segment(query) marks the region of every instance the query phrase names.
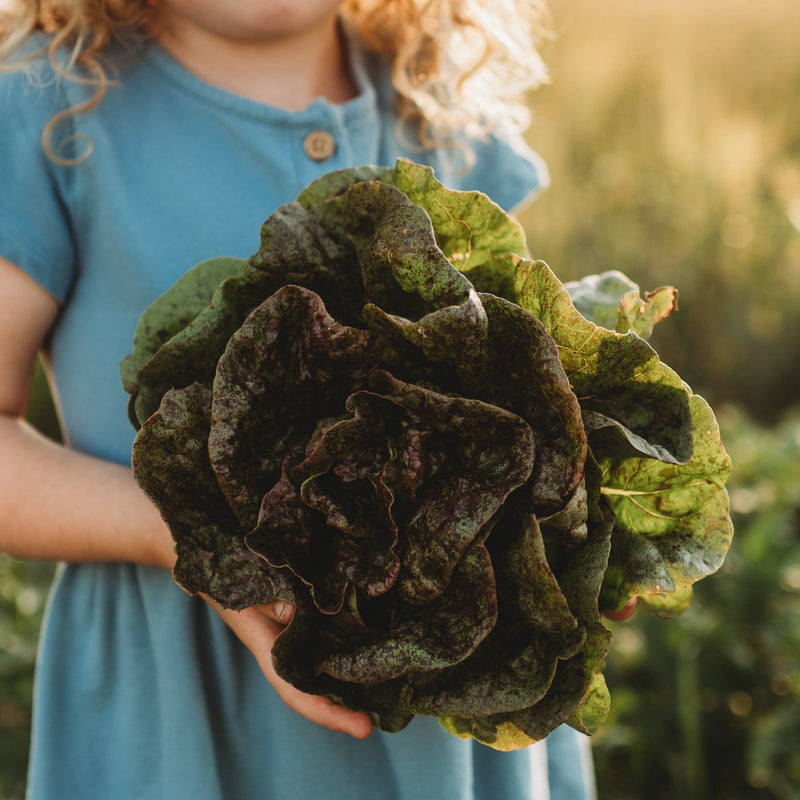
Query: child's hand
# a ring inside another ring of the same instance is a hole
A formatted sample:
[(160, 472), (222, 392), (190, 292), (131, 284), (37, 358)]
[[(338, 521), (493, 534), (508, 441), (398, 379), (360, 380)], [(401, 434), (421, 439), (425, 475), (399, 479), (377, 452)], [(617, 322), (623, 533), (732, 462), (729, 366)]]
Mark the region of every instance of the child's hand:
[(280, 602), (269, 605), (251, 607), (238, 612), (225, 609), (206, 596), (207, 601), (253, 654), (266, 678), (287, 706), (313, 722), (335, 731), (347, 733), (359, 739), (367, 738), (373, 730), (372, 721), (366, 713), (351, 711), (323, 697), (303, 693), (279, 677), (275, 671), (272, 663), (271, 652), (274, 641), (283, 628), (292, 618), (294, 611), (293, 606)]
[(606, 610), (602, 612), (603, 616), (612, 621), (624, 621), (630, 618), (636, 610), (638, 601), (636, 597), (631, 597), (623, 607), (618, 610)]

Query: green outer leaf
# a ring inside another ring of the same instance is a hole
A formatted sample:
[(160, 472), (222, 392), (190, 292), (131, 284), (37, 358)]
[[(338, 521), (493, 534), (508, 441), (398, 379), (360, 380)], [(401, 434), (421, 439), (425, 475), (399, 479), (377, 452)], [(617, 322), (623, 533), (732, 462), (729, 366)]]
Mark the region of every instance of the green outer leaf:
[(503, 257), (511, 254), (522, 258), (528, 253), (524, 231), (519, 223), (511, 219), (505, 211), (484, 194), (476, 191), (457, 191), (449, 189), (435, 179), (433, 170), (400, 158), (395, 169), (395, 184), (414, 203), (425, 208), (431, 219), (439, 247), (458, 270), (466, 274), (477, 290), (513, 299), (513, 280), (515, 261)]
[(621, 300), (616, 323), (616, 331), (625, 332), (632, 330), (643, 338), (648, 339), (652, 334), (655, 325), (668, 316), (678, 308), (678, 291), (672, 286), (663, 286), (645, 294), (644, 301), (640, 296), (638, 291), (633, 291), (625, 295)]
[(609, 330), (615, 330), (620, 304), (625, 296), (632, 292), (638, 292), (639, 286), (618, 270), (610, 270), (600, 273), (586, 276), (576, 281), (565, 282), (564, 286), (577, 310), (588, 320)]
[(706, 401), (694, 394), (691, 398), (695, 443), (694, 455), (687, 465), (666, 464), (650, 459), (609, 459), (601, 463), (603, 471), (603, 492), (614, 512), (616, 519), (611, 558), (606, 579), (606, 591), (618, 601), (628, 596), (683, 589), (720, 568), (729, 547), (733, 532), (730, 518), (728, 497), (724, 487), (731, 470), (730, 460), (722, 444), (714, 416)]
[(194, 384), (189, 387), (168, 392), (159, 411), (146, 422), (135, 439), (132, 458), (134, 476), (141, 487), (163, 514), (170, 516), (170, 526), (174, 536), (189, 537), (198, 547), (211, 550), (220, 533), (230, 536), (241, 535), (240, 527), (220, 491), (207, 456), (205, 445), (208, 434), (211, 398), (210, 387), (200, 384)]
[[(209, 304), (219, 284), (228, 278), (238, 276), (246, 269), (247, 261), (231, 257), (221, 257), (201, 262), (186, 273), (169, 289), (148, 307), (142, 315), (135, 331), (133, 350), (120, 364), (120, 372), (124, 388), (130, 395), (128, 410), (129, 420), (136, 429), (155, 411), (166, 388), (176, 385), (168, 364), (164, 378), (154, 387), (152, 377), (148, 373), (152, 359), (175, 336), (179, 334), (197, 318)], [(192, 374), (181, 385), (186, 385), (204, 376)]]
[(208, 305), (219, 283), (229, 277), (241, 274), (247, 262), (241, 258), (221, 257), (199, 263), (185, 274), (168, 290), (149, 306), (142, 315), (135, 331), (133, 350), (121, 363), (120, 370), (125, 391), (133, 395), (139, 388), (138, 373), (142, 366), (169, 339), (182, 330)]
[(646, 608), (661, 617), (666, 618), (670, 618), (676, 616), (686, 610), (691, 603), (693, 594), (693, 587), (690, 586), (683, 589), (678, 589), (672, 592), (664, 594), (647, 594), (639, 596), (639, 605)]
[(378, 180), (395, 186), (395, 168), (367, 165), (364, 166), (333, 171), (317, 179), (304, 188), (296, 198), (296, 202), (306, 209), (321, 205), (333, 198), (342, 194), (357, 182)]
[(490, 736), (478, 731), (472, 722), (461, 718), (448, 716), (439, 716), (438, 721), (446, 731), (462, 739), (474, 739), (485, 745), (489, 746), (495, 750), (507, 752), (525, 748), (541, 740), (533, 738), (508, 721), (499, 722), (493, 729)]
[(268, 279), (245, 263), (241, 273), (222, 280), (215, 290), (207, 306), (192, 318), (185, 327), (174, 333), (139, 368), (137, 378), (139, 385), (138, 394), (134, 396), (135, 425), (141, 424), (156, 408), (167, 389), (187, 386), (193, 382), (211, 383), (216, 364), (229, 338), (260, 298), (270, 293)]
[(577, 310), (585, 317), (600, 326), (622, 333), (633, 331), (642, 338), (649, 339), (655, 325), (677, 309), (677, 289), (667, 286), (646, 293), (644, 301), (640, 296), (639, 287), (622, 273), (614, 269), (595, 275), (589, 275), (578, 281), (569, 282), (564, 284)]
[(520, 262), (517, 274), (517, 289), (520, 305), (541, 319), (557, 345), (559, 356), (584, 413), (584, 421), (588, 431), (603, 431), (603, 436), (591, 444), (597, 458), (604, 458), (606, 451), (620, 448), (671, 463), (686, 463), (691, 456), (692, 448), (689, 391), (677, 374), (661, 362), (653, 349), (635, 333), (619, 334), (596, 325), (583, 317), (575, 308), (562, 284), (543, 262)]
[(593, 677), (590, 685), (582, 700), (580, 705), (567, 721), (570, 726), (583, 733), (590, 735), (596, 732), (605, 721), (610, 710), (610, 696), (605, 679), (601, 673), (596, 673)]

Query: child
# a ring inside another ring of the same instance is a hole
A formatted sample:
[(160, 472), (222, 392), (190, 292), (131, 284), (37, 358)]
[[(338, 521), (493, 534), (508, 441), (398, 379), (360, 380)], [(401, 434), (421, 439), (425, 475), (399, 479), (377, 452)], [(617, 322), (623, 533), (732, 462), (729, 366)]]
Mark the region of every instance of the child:
[[(482, 189), (507, 209), (518, 205), (547, 180), (544, 168), (515, 132), (520, 110), (508, 99), (544, 77), (533, 43), (540, 11), (535, 0), (453, 2), (449, 0), (292, 0), (163, 0), (24, 2), (3, 24), (0, 47), (0, 225), (0, 548), (19, 557), (64, 561), (52, 593), (40, 647), (29, 785), (30, 798), (226, 798), (433, 798), (523, 798), (542, 777), (529, 750), (503, 754), (446, 734), (433, 719), (416, 719), (400, 734), (373, 732), (369, 717), (298, 692), (274, 675), (270, 645), (293, 611), (277, 605), (233, 613), (181, 593), (168, 575), (175, 557), (169, 531), (130, 476), (132, 436), (118, 370), (141, 312), (193, 264), (214, 255), (248, 256), (257, 249), (259, 225), (272, 211), (325, 171), (360, 164), (393, 164), (399, 155), (428, 163), (453, 188)], [(35, 355), (41, 349), (51, 366), (68, 447), (48, 443), (21, 423)], [(559, 733), (574, 754), (572, 730)]]

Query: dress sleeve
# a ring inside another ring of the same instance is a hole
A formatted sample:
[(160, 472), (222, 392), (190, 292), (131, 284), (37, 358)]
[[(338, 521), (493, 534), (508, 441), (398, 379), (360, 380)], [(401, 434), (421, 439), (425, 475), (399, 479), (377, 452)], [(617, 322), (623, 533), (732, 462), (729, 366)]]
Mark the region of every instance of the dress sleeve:
[(42, 145), (42, 130), (50, 118), (67, 104), (62, 100), (62, 91), (57, 81), (48, 79), (42, 70), (31, 72), (0, 73), (0, 255), (26, 271), (62, 303), (68, 293), (73, 279), (75, 259), (69, 212), (70, 167), (58, 165), (44, 152)]
[(473, 143), (474, 165), (462, 180), (466, 189), (478, 189), (486, 194), (506, 211), (512, 212), (524, 205), (540, 191), (549, 186), (549, 173), (544, 160), (527, 145), (522, 136), (514, 133), (508, 135), (494, 136), (485, 141)]

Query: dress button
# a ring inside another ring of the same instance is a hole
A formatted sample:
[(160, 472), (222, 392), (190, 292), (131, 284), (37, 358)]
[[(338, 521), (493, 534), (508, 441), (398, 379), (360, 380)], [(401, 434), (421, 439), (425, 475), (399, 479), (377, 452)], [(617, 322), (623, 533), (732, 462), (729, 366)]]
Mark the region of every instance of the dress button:
[(332, 135), (326, 131), (318, 130), (310, 133), (305, 137), (304, 144), (304, 150), (307, 156), (312, 159), (319, 162), (326, 160), (332, 156), (336, 149), (336, 143)]

